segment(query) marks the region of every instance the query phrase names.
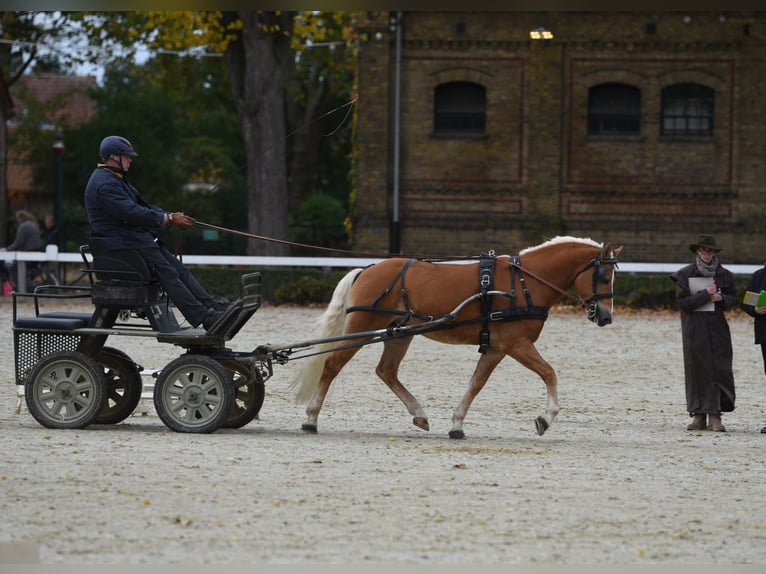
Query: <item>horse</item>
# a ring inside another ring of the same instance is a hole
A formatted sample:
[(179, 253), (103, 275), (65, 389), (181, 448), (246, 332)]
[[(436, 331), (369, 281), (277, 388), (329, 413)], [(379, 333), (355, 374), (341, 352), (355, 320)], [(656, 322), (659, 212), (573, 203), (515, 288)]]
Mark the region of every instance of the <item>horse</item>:
[(588, 318), (599, 326), (611, 324), (613, 309), (613, 283), (622, 246), (613, 249), (611, 243), (601, 244), (589, 239), (560, 235), (539, 245), (521, 250), (517, 256), (487, 254), (479, 261), (434, 261), (394, 257), (348, 272), (336, 286), (328, 306), (318, 321), (321, 337), (294, 382), (296, 403), (306, 403), (307, 420), (301, 426), (306, 433), (317, 433), (317, 419), (331, 383), (362, 346), (382, 340), (383, 350), (375, 372), (403, 403), (418, 428), (429, 431), (428, 418), (421, 404), (398, 379), (398, 368), (416, 333), (446, 344), (478, 344), (481, 355), (470, 379), (468, 388), (454, 412), (449, 438), (464, 439), (464, 420), (472, 402), (484, 386), (493, 371), (506, 355), (538, 374), (546, 385), (547, 399), (544, 414), (535, 419), (536, 434), (542, 435), (551, 425), (559, 410), (556, 372), (534, 347), (548, 316), (548, 309), (564, 297), (571, 298), (588, 310)]

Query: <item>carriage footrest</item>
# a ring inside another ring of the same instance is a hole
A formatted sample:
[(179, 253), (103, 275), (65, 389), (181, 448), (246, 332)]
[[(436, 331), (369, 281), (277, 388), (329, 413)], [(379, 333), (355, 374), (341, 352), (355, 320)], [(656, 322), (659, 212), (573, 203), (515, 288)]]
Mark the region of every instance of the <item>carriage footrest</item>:
[(17, 318), (14, 324), (15, 329), (35, 330), (44, 331), (70, 331), (87, 326), (87, 320), (83, 318), (72, 317), (68, 318), (64, 317), (56, 317), (36, 316), (34, 317), (23, 317)]

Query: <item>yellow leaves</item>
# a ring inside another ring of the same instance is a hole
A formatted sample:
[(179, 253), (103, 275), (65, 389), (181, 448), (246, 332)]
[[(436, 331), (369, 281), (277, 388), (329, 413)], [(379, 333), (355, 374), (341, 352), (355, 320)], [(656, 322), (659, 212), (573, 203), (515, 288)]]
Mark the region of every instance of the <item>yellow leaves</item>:
[(222, 21), (222, 13), (218, 11), (149, 11), (143, 13), (144, 17), (143, 30), (134, 32), (144, 36), (150, 47), (157, 47), (171, 51), (181, 51), (196, 48), (205, 48), (212, 53), (222, 53), (230, 41), (236, 39), (238, 30), (242, 27), (241, 21), (236, 21), (230, 24), (224, 25)]

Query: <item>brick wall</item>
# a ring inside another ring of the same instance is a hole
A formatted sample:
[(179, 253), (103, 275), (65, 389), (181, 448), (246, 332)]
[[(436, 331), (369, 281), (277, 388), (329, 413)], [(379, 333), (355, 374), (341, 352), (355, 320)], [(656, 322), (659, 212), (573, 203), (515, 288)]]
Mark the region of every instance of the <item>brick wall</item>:
[[(764, 256), (764, 175), (766, 102), (762, 95), (766, 76), (766, 13), (717, 13), (694, 12), (687, 23), (683, 13), (524, 13), (428, 13), (404, 12), (402, 21), (399, 222), (402, 253), (435, 256), (475, 254), (488, 248), (511, 254), (561, 233), (624, 244), (623, 258), (628, 261), (676, 261), (689, 259), (688, 245), (700, 232), (712, 233), (726, 246), (725, 259), (733, 263), (762, 263)], [(389, 250), (393, 217), (396, 47), (389, 13), (371, 13), (359, 26), (368, 35), (360, 47), (358, 121), (357, 203), (354, 224), (354, 249), (378, 252)], [(434, 87), (448, 81), (471, 81), (485, 86), (487, 95), (487, 130), (483, 137), (441, 138), (433, 130)], [(714, 135), (674, 137), (660, 136), (660, 89), (679, 82), (696, 82), (715, 89)], [(641, 134), (626, 137), (587, 135), (588, 88), (603, 82), (624, 82), (642, 89)], [(543, 25), (556, 35), (550, 42), (529, 41), (529, 30)]]

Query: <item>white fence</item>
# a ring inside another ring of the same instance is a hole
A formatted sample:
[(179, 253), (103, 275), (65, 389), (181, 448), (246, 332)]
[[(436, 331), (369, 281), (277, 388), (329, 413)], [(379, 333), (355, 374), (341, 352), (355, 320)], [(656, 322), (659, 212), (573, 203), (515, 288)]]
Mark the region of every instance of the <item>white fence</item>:
[[(183, 262), (188, 265), (205, 265), (238, 266), (255, 269), (280, 266), (291, 267), (316, 267), (323, 268), (346, 267), (363, 267), (381, 261), (381, 258), (331, 257), (296, 257), (250, 256), (192, 255), (183, 255)], [(54, 264), (61, 263), (82, 263), (82, 255), (78, 252), (37, 252), (5, 251), (0, 256), (5, 262), (16, 261), (18, 266), (19, 285), (17, 287), (20, 292), (26, 289), (26, 261), (40, 261)], [(671, 273), (690, 262), (666, 263), (634, 263), (620, 261), (618, 270), (622, 273)], [(751, 264), (725, 264), (726, 268), (736, 274), (750, 275), (763, 266)]]

